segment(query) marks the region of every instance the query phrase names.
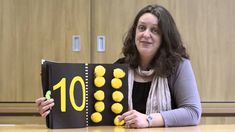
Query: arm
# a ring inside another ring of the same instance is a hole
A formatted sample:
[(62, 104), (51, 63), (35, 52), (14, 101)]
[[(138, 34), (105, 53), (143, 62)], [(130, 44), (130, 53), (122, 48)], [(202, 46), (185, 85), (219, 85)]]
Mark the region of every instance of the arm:
[(171, 110), (169, 111), (165, 111), (161, 112), (162, 117), (165, 125), (166, 127), (171, 126), (182, 126), (195, 125), (199, 124), (201, 116), (201, 109), (200, 98), (199, 96), (196, 82), (190, 61), (186, 59), (183, 59), (183, 61), (180, 65), (177, 71), (171, 87), (171, 90), (173, 98), (171, 98), (175, 101), (176, 109)]

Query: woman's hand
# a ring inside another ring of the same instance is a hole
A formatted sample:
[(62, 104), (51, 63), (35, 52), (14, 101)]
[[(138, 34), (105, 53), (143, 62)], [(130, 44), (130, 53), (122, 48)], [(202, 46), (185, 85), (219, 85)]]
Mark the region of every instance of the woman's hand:
[(132, 128), (143, 128), (148, 127), (148, 123), (146, 117), (147, 119), (147, 115), (141, 113), (135, 110), (131, 110), (127, 112), (126, 112), (123, 114), (122, 115), (119, 119), (120, 121), (123, 120), (125, 121), (126, 125), (127, 125)]
[(50, 110), (54, 105), (54, 99), (45, 100), (47, 99), (45, 97), (41, 97), (41, 98), (36, 99), (36, 101), (35, 101), (37, 105), (38, 111), (41, 115), (41, 116), (45, 118), (50, 112)]

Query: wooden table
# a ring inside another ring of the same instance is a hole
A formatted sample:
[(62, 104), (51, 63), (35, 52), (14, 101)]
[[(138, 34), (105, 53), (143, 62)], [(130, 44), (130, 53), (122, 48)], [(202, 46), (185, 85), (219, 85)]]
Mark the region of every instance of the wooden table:
[(203, 125), (187, 127), (181, 127), (161, 128), (154, 128), (136, 129), (126, 129), (122, 127), (107, 126), (91, 127), (82, 128), (74, 129), (49, 129), (45, 127), (45, 125), (24, 125), (4, 124), (0, 124), (0, 132), (44, 132), (83, 132), (87, 131), (92, 132), (235, 132), (235, 124), (229, 125)]

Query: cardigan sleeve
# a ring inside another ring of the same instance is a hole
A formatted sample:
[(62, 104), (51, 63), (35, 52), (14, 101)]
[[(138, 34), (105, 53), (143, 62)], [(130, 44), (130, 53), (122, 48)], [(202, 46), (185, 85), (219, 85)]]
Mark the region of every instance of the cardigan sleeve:
[(173, 109), (168, 111), (164, 111), (160, 112), (163, 118), (165, 125), (165, 127), (180, 126), (198, 125), (200, 121), (201, 115), (201, 106), (200, 99), (194, 74), (192, 68), (190, 61), (187, 59), (183, 59), (176, 72), (172, 79), (173, 81), (171, 88), (172, 95), (173, 97), (172, 98), (175, 103), (176, 108)]

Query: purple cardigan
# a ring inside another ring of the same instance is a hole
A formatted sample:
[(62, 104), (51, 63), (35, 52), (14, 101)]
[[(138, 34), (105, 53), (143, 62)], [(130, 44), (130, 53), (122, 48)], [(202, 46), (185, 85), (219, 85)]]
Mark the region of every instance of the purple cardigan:
[[(178, 67), (176, 72), (168, 78), (168, 82), (171, 94), (172, 102), (172, 110), (160, 112), (163, 118), (166, 127), (181, 126), (198, 125), (200, 121), (201, 115), (202, 109), (201, 111), (201, 106), (200, 99), (194, 74), (192, 68), (191, 64), (189, 60), (184, 58), (181, 60), (183, 60)], [(125, 63), (123, 58), (119, 60), (115, 63)]]
[(171, 93), (172, 99), (172, 106), (173, 104), (172, 110), (168, 111), (162, 111), (161, 114), (164, 120), (165, 124), (166, 127), (175, 126), (180, 126), (197, 125), (199, 124), (201, 116), (201, 111), (202, 113), (200, 99), (194, 74), (192, 68), (190, 61), (187, 59), (183, 59), (183, 60), (180, 64), (175, 73), (168, 78), (168, 82)]

